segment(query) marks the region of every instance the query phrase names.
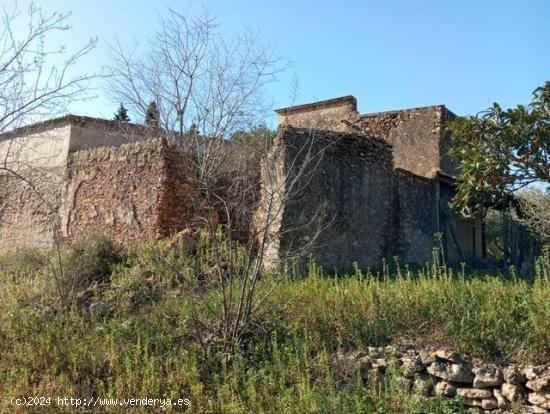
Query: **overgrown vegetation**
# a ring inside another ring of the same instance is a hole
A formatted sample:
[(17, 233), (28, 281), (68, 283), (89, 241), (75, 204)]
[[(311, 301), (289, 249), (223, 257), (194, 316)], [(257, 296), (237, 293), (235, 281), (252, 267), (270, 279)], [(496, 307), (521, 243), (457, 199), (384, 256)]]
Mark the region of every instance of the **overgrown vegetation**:
[[(446, 345), (475, 357), (501, 362), (507, 360), (547, 363), (550, 359), (550, 271), (547, 261), (539, 260), (535, 278), (523, 279), (512, 270), (504, 275), (465, 274), (440, 267), (437, 261), (413, 272), (396, 262), (377, 271), (364, 272), (359, 269), (351, 275), (326, 275), (312, 263), (307, 274), (284, 277), (257, 316), (247, 337), (242, 340), (240, 350), (227, 359), (212, 336), (195, 323), (194, 312), (202, 312), (202, 320), (219, 316), (220, 290), (215, 287), (217, 275), (211, 278), (208, 257), (199, 241), (198, 247), (167, 242), (156, 245), (143, 243), (124, 250), (102, 236), (61, 253), (61, 263), (67, 274), (79, 275), (77, 285), (69, 278), (64, 279), (75, 292), (69, 303), (61, 303), (52, 263), (59, 263), (56, 250), (26, 250), (0, 257), (0, 396), (37, 395), (113, 398), (143, 397), (162, 398), (189, 398), (191, 411), (256, 412), (458, 412), (462, 409), (459, 400), (426, 399), (409, 393), (391, 374), (382, 386), (365, 386), (356, 368), (333, 363), (336, 354), (394, 343)], [(191, 255), (202, 254), (204, 258), (201, 268), (190, 269)], [(259, 281), (258, 292), (271, 285), (268, 274)], [(198, 294), (204, 301), (190, 300)]]

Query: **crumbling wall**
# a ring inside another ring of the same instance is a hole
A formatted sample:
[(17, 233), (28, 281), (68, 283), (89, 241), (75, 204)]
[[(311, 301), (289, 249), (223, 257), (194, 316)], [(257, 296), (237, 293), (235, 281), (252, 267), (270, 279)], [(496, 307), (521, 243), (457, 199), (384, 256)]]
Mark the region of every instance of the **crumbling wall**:
[(121, 122), (116, 122), (86, 117), (75, 117), (69, 119), (71, 131), (70, 136), (69, 151), (70, 153), (106, 146), (117, 146), (137, 141), (159, 138), (162, 132), (157, 128), (145, 125), (139, 125)]
[(352, 96), (347, 96), (339, 98), (285, 108), (277, 110), (279, 125), (291, 125), (298, 128), (313, 128), (340, 131), (345, 131), (349, 129), (348, 123), (356, 120), (358, 115), (356, 99)]
[[(249, 222), (240, 222), (235, 213), (250, 212), (252, 207), (238, 203), (246, 203), (246, 199), (233, 199), (239, 195), (247, 195), (230, 193), (236, 186), (228, 179), (259, 179), (254, 174), (254, 168), (246, 169), (232, 161), (238, 159), (230, 143), (223, 141), (208, 147), (210, 157), (223, 165), (211, 165), (214, 169), (208, 177), (210, 196), (206, 195), (203, 182), (198, 177), (199, 162), (195, 143), (184, 138), (180, 143), (169, 145), (165, 140), (157, 139), (135, 142), (114, 147), (102, 147), (74, 153), (69, 156), (68, 177), (62, 214), (65, 236), (71, 242), (81, 240), (93, 233), (109, 234), (118, 241), (132, 242), (144, 239), (163, 238), (188, 227), (206, 224), (205, 218), (216, 224), (224, 222), (226, 215), (225, 207), (230, 206), (235, 233), (246, 233)], [(210, 143), (204, 139), (205, 146)], [(246, 173), (251, 176), (238, 175)]]
[(382, 137), (392, 144), (394, 149), (394, 161), (396, 168), (400, 168), (422, 177), (433, 178), (441, 168), (440, 157), (440, 146), (442, 111), (445, 109), (441, 106), (428, 107), (361, 115), (358, 127), (368, 135)]
[(394, 255), (399, 256), (404, 263), (424, 263), (432, 260), (432, 250), (435, 244), (434, 236), (438, 231), (438, 204), (437, 183), (433, 180), (420, 177), (398, 168), (395, 172), (395, 197), (393, 206), (395, 219), (393, 228), (395, 240), (395, 247)]
[(0, 158), (4, 165), (4, 161), (9, 169), (16, 171), (24, 171), (30, 169), (41, 169), (62, 167), (65, 165), (68, 151), (70, 136), (70, 126), (64, 125), (53, 127), (46, 124), (40, 128), (34, 129), (30, 129), (19, 134), (12, 132), (5, 133), (0, 135)]
[(449, 132), (446, 128), (449, 122), (453, 121), (457, 116), (452, 112), (445, 107), (443, 107), (441, 113), (441, 122), (442, 126), (440, 144), (441, 172), (447, 175), (452, 176), (456, 176), (459, 163), (448, 155), (451, 143), (451, 136)]
[(71, 241), (83, 240), (93, 234), (107, 234), (121, 241), (131, 241), (154, 238), (157, 229), (159, 204), (165, 168), (163, 145), (159, 139), (123, 145), (119, 147), (102, 147), (70, 154), (68, 162), (68, 179), (65, 191), (62, 218), (64, 234)]
[(63, 168), (33, 168), (19, 172), (19, 177), (5, 172), (0, 174), (0, 250), (11, 250), (23, 247), (50, 245), (54, 242), (54, 234), (58, 224), (58, 211), (60, 204), (62, 188), (65, 176)]
[[(391, 147), (382, 139), (371, 138), (358, 134), (342, 134), (326, 131), (315, 131), (288, 127), (281, 129), (271, 155), (272, 165), (264, 165), (262, 206), (270, 203), (275, 205), (269, 240), (271, 241), (265, 263), (270, 266), (276, 264), (278, 258), (304, 252), (310, 247), (317, 262), (328, 270), (350, 269), (354, 261), (363, 267), (379, 265), (383, 257), (388, 256), (391, 242), (391, 213), (393, 177)], [(279, 167), (274, 184), (265, 181), (268, 168), (272, 172), (275, 165)], [(281, 188), (271, 200), (266, 195), (270, 187)]]

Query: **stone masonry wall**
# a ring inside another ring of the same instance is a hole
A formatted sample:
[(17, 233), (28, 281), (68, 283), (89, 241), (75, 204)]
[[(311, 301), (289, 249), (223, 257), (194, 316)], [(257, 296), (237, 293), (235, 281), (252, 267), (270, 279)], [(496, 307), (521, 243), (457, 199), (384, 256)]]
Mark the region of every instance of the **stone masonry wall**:
[(128, 242), (154, 238), (158, 225), (158, 213), (165, 173), (164, 145), (159, 139), (122, 145), (118, 147), (102, 147), (70, 154), (68, 162), (68, 180), (65, 192), (62, 214), (63, 229), (68, 240), (73, 241), (81, 240), (93, 234), (108, 234), (118, 240)]
[[(193, 143), (185, 141), (169, 144), (165, 140), (154, 139), (135, 142), (118, 146), (103, 147), (77, 152), (69, 156), (68, 177), (62, 212), (63, 226), (68, 242), (79, 241), (93, 234), (109, 234), (118, 241), (131, 242), (146, 239), (162, 239), (188, 227), (206, 224), (201, 220), (207, 217), (213, 219), (214, 223), (222, 222), (226, 213), (215, 203), (216, 197), (207, 200), (197, 181), (197, 164), (193, 157), (196, 150)], [(244, 168), (231, 161), (239, 154), (232, 153), (243, 149), (233, 147), (229, 143), (223, 142), (211, 149), (213, 157), (225, 165), (217, 167), (211, 178), (222, 180), (218, 187), (225, 189), (234, 188), (227, 180), (240, 173)], [(247, 229), (240, 229), (250, 223), (245, 220), (241, 223), (238, 217), (232, 217), (237, 229), (248, 235)], [(218, 192), (229, 206), (236, 202), (229, 190), (225, 190), (227, 194)], [(259, 180), (252, 167), (245, 169), (252, 179)], [(219, 151), (222, 155), (217, 159), (213, 151)]]
[(512, 412), (550, 414), (550, 366), (538, 366), (507, 363), (500, 365), (486, 363), (480, 360), (474, 360), (448, 349), (418, 348), (411, 345), (401, 345), (384, 347), (368, 347), (367, 349), (346, 354), (337, 353), (331, 358), (332, 363), (338, 366), (340, 371), (346, 370), (351, 373), (359, 371), (364, 387), (378, 387), (392, 375), (394, 383), (399, 383), (404, 391), (413, 394), (419, 394), (425, 397), (439, 397), (457, 399), (477, 412), (493, 413), (508, 413)]
[(65, 176), (63, 168), (35, 168), (31, 170), (19, 171), (21, 178), (8, 174), (0, 174), (0, 250), (12, 250), (24, 247), (50, 245), (54, 242), (54, 230), (58, 224), (58, 213)]
[(437, 182), (418, 176), (397, 168), (394, 175), (395, 183), (394, 203), (392, 208), (395, 219), (393, 228), (395, 241), (393, 255), (399, 256), (404, 263), (424, 263), (432, 260), (432, 250), (435, 244), (434, 235), (438, 230), (438, 211)]
[(281, 109), (276, 111), (278, 114), (278, 121), (279, 125), (291, 125), (298, 128), (314, 128), (341, 131), (346, 131), (349, 127), (343, 121), (353, 122), (358, 117), (357, 108), (357, 104), (354, 97), (349, 96), (332, 100), (323, 101), (312, 104), (301, 105), (290, 108)]
[[(274, 265), (277, 255), (292, 254), (312, 243), (313, 253), (317, 262), (330, 271), (337, 269), (350, 269), (354, 261), (364, 268), (379, 264), (382, 258), (388, 255), (390, 237), (392, 190), (393, 178), (391, 148), (384, 140), (357, 135), (302, 129), (288, 127), (281, 129), (272, 153), (272, 164), (264, 166), (264, 207), (268, 202), (265, 196), (265, 168), (276, 172), (278, 179), (274, 186), (284, 188), (276, 197), (276, 216), (271, 230), (272, 242), (266, 260), (267, 265)], [(303, 164), (310, 158), (305, 170)]]
[(440, 169), (440, 144), (442, 112), (444, 108), (440, 106), (429, 107), (361, 115), (358, 127), (368, 135), (382, 137), (392, 144), (394, 149), (394, 161), (396, 168), (400, 168), (422, 177), (433, 178)]

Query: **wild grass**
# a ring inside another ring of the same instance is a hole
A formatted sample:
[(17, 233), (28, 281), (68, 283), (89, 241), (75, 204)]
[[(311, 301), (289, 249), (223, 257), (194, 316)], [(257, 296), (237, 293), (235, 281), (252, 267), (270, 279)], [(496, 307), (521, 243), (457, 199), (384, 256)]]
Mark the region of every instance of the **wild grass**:
[[(404, 342), (420, 345), (447, 345), (472, 356), (499, 362), (508, 360), (547, 364), (550, 360), (550, 274), (546, 264), (540, 260), (535, 278), (523, 279), (513, 271), (503, 275), (468, 274), (443, 268), (436, 262), (414, 271), (392, 264), (377, 272), (363, 272), (357, 269), (354, 274), (339, 276), (325, 274), (312, 263), (307, 274), (285, 278), (279, 285), (258, 317), (256, 330), (243, 342), (242, 350), (228, 361), (196, 340), (193, 313), (207, 310), (192, 308), (186, 283), (173, 270), (187, 268), (185, 255), (169, 256), (169, 267), (158, 259), (158, 246), (142, 243), (123, 252), (116, 246), (116, 256), (105, 251), (106, 243), (96, 243), (63, 253), (62, 261), (67, 267), (83, 251), (88, 267), (82, 273), (86, 286), (79, 284), (72, 307), (61, 309), (51, 267), (52, 251), (29, 250), (0, 256), (0, 388), (2, 410), (18, 408), (6, 405), (6, 397), (30, 395), (117, 398), (188, 398), (191, 402), (190, 411), (253, 412), (456, 412), (462, 409), (459, 401), (426, 398), (411, 393), (392, 375), (379, 387), (365, 387), (355, 365), (344, 366), (333, 358), (336, 353)], [(216, 288), (206, 288), (201, 293), (213, 307), (219, 299)], [(102, 311), (93, 311), (87, 304), (102, 301)], [(102, 407), (107, 412), (120, 412), (113, 407)], [(137, 412), (152, 412), (150, 406)]]

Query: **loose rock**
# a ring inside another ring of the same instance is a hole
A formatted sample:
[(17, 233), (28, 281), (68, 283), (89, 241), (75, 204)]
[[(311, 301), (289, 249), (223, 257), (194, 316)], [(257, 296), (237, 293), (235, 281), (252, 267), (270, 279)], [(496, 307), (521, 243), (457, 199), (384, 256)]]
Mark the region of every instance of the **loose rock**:
[(503, 385), (502, 383), (501, 391), (503, 395), (507, 400), (511, 402), (520, 400), (522, 397), (522, 390), (520, 386), (512, 384), (504, 383)]
[(543, 374), (545, 370), (545, 367), (541, 366), (527, 366), (524, 370), (523, 372), (527, 380), (532, 380)]
[(504, 381), (508, 383), (517, 385), (525, 383), (528, 380), (518, 367), (514, 366), (509, 366), (511, 367), (506, 367), (503, 371)]
[(489, 390), (487, 389), (465, 388), (457, 388), (456, 391), (458, 396), (465, 397), (463, 398), (478, 399), (489, 399), (493, 397), (493, 393)]
[(434, 352), (425, 350), (421, 350), (419, 354), (420, 358), (421, 358), (421, 362), (427, 366), (435, 362), (436, 361), (436, 357)]
[(435, 394), (441, 396), (452, 397), (456, 396), (457, 391), (455, 387), (450, 383), (445, 381), (440, 381), (442, 382), (438, 382), (435, 386)]
[(416, 357), (412, 359), (403, 359), (404, 374), (403, 375), (408, 378), (413, 378), (415, 374), (421, 373), (422, 372), (426, 369), (424, 364), (422, 362), (420, 357)]
[(478, 399), (466, 398), (464, 398), (464, 404), (473, 407), (482, 407), (482, 400)]
[(532, 404), (539, 407), (549, 410), (550, 408), (550, 394), (530, 393), (529, 393), (528, 397), (528, 401)]
[(486, 366), (481, 367), (472, 369), (475, 375), (473, 383), (473, 388), (485, 388), (498, 386), (502, 384), (504, 380), (503, 375), (501, 371), (494, 367)]
[(537, 392), (541, 392), (548, 393), (550, 394), (550, 374), (548, 374), (540, 378), (533, 379), (529, 381), (526, 383), (526, 387)]
[(474, 379), (474, 375), (471, 370), (467, 366), (463, 364), (451, 363), (447, 363), (439, 361), (435, 361), (428, 367), (428, 371), (430, 374), (447, 381), (453, 382), (468, 383), (472, 383)]
[(436, 358), (446, 361), (457, 363), (461, 363), (463, 362), (463, 358), (462, 357), (459, 353), (441, 349), (435, 351), (435, 354)]
[(507, 400), (505, 398), (500, 390), (496, 389), (494, 389), (493, 392), (493, 394), (497, 402), (498, 408), (504, 409), (508, 408), (509, 405)]
[(498, 404), (496, 399), (495, 398), (491, 398), (489, 399), (483, 399), (482, 401), (482, 405), (481, 405), (484, 410), (492, 410), (498, 408)]
[(434, 385), (434, 382), (430, 376), (421, 374), (415, 379), (414, 383), (414, 387), (416, 391), (422, 395), (427, 396), (433, 395), (432, 394), (433, 389)]

